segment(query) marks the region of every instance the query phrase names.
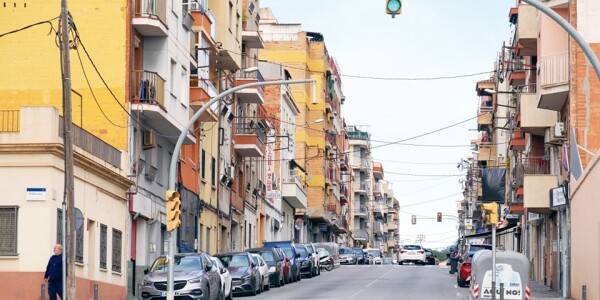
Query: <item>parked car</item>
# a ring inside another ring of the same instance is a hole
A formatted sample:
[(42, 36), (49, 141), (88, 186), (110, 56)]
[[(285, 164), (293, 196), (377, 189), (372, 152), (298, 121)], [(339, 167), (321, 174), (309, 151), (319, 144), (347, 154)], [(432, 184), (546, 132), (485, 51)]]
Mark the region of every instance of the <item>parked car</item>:
[(415, 264), (420, 264), (424, 265), (426, 263), (426, 259), (425, 252), (421, 245), (403, 245), (398, 254), (398, 264), (401, 265), (405, 263), (409, 263), (411, 262)]
[(425, 253), (426, 263), (428, 265), (436, 265), (437, 263), (436, 258), (432, 251), (429, 250), (424, 248)]
[(317, 254), (316, 249), (316, 247), (311, 243), (308, 243), (304, 244), (299, 244), (306, 246), (306, 248), (309, 254), (311, 254), (311, 258), (313, 262), (314, 269), (314, 273), (313, 276), (317, 276), (320, 275), (320, 261)]
[(289, 259), (291, 263), (291, 271), (293, 281), (297, 281), (301, 280), (300, 271), (300, 265), (298, 260), (299, 256), (298, 252), (297, 252), (295, 244), (291, 241), (273, 241), (269, 242), (264, 242), (263, 247), (280, 247)]
[(471, 265), (473, 256), (477, 251), (486, 249), (491, 250), (493, 245), (485, 244), (468, 244), (465, 253), (463, 253), (459, 259), (458, 266), (457, 271), (458, 269), (457, 276), (457, 285), (461, 287), (466, 287), (469, 285), (471, 272)]
[(224, 299), (230, 300), (233, 298), (232, 287), (232, 279), (230, 274), (228, 270), (221, 262), (218, 258), (214, 257), (210, 257), (210, 258), (217, 270), (220, 275), (221, 279), (221, 295), (222, 293)]
[(275, 248), (269, 247), (264, 247), (262, 248), (256, 248), (246, 249), (247, 252), (259, 254), (263, 259), (269, 268), (269, 283), (277, 287), (283, 286), (285, 278), (284, 272), (285, 258), (281, 256)]
[[(220, 275), (207, 254), (203, 253), (187, 253), (185, 254), (175, 254), (173, 264), (174, 292), (179, 296), (186, 297), (189, 299), (218, 299), (221, 292), (221, 280)], [(150, 268), (144, 271), (145, 276), (142, 282), (141, 291), (141, 295), (142, 299), (156, 300), (162, 299), (166, 296), (167, 288), (167, 283), (168, 265), (166, 256), (160, 256), (155, 260)]]
[(373, 264), (382, 264), (382, 254), (380, 249), (370, 248), (368, 249), (364, 249), (364, 252), (365, 250), (372, 261)]
[(306, 246), (297, 244), (299, 245), (296, 245), (296, 249), (299, 255), (298, 262), (299, 260), (300, 268), (300, 274), (302, 275), (306, 275), (308, 278), (312, 278), (314, 273), (315, 273), (314, 268), (315, 267), (312, 260), (312, 254), (310, 254), (306, 248)]
[(357, 264), (364, 264), (364, 256), (363, 249), (361, 248), (352, 248), (352, 250), (355, 255), (357, 259)]
[(261, 278), (260, 283), (261, 281), (261, 291), (269, 290), (270, 288), (269, 272), (269, 268), (265, 262), (260, 254), (252, 253), (251, 252), (251, 256), (253, 260), (253, 261), (257, 266), (258, 267)]
[(234, 252), (232, 253), (219, 254), (215, 255), (229, 271), (231, 275), (234, 295), (245, 294), (255, 295), (261, 291), (261, 276), (259, 272), (258, 267), (253, 261), (249, 252)]
[(292, 282), (293, 281), (292, 274), (292, 270), (291, 261), (289, 258), (281, 248), (272, 248), (275, 249), (282, 259), (283, 261), (283, 266), (284, 282), (283, 280), (284, 285)]
[(339, 256), (340, 264), (356, 264), (358, 260), (357, 257), (352, 248), (344, 247), (340, 247), (339, 250)]

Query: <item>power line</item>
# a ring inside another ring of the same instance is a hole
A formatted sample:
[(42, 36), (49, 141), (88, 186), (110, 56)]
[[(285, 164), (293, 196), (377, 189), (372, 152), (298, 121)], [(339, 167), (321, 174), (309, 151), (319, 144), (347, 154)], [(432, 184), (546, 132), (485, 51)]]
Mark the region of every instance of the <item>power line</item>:
[(436, 162), (417, 162), (399, 161), (391, 160), (375, 159), (374, 157), (373, 161), (380, 162), (387, 162), (405, 164), (425, 165), (456, 165), (459, 163), (454, 162), (450, 163)]
[(419, 174), (405, 173), (393, 172), (389, 171), (385, 171), (385, 173), (389, 174), (405, 176), (409, 176), (426, 177), (453, 177), (464, 176), (464, 174)]
[(445, 181), (422, 189), (414, 191), (410, 193), (395, 195), (399, 197), (411, 195), (424, 191), (426, 191), (434, 187), (440, 186), (448, 183), (455, 179), (454, 178), (450, 178)]
[(408, 207), (420, 205), (437, 201), (442, 200), (460, 195), (462, 195), (462, 193), (458, 193), (450, 195), (449, 195), (442, 197), (423, 201), (414, 203), (406, 204), (402, 205), (401, 203), (400, 207)]
[(59, 17), (55, 17), (55, 18), (30, 24), (21, 28), (17, 29), (4, 33), (0, 34), (0, 38), (6, 36), (20, 32), (39, 25), (45, 24), (49, 24), (51, 28), (48, 34), (49, 35), (53, 32), (57, 33), (57, 31), (54, 27), (51, 21), (58, 19), (59, 19)]

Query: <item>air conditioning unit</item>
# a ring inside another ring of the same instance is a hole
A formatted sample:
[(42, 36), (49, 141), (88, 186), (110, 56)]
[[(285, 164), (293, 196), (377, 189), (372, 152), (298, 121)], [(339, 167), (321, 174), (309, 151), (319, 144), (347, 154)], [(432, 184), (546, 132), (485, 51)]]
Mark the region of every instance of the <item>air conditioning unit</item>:
[(564, 123), (562, 122), (557, 122), (554, 127), (554, 136), (558, 138), (564, 138), (565, 136), (565, 132)]
[(550, 145), (562, 145), (565, 140), (566, 140), (564, 132), (564, 123), (560, 122), (558, 122), (552, 127), (547, 129), (545, 133), (545, 137), (544, 140), (545, 144)]
[(150, 130), (142, 130), (142, 148), (145, 149), (150, 149), (156, 147), (156, 140), (154, 132)]

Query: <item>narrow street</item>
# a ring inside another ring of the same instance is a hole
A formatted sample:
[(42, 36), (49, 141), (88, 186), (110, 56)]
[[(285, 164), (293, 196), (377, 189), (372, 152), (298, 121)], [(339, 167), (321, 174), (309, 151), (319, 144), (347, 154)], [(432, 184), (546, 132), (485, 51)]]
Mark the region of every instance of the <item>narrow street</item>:
[(296, 283), (279, 288), (275, 288), (256, 297), (239, 297), (243, 298), (270, 299), (393, 299), (428, 299), (432, 300), (459, 299), (467, 299), (467, 288), (456, 288), (455, 276), (448, 274), (448, 268), (439, 266), (391, 265), (359, 265), (357, 266), (343, 266), (330, 272), (322, 271), (321, 276), (313, 278), (303, 278), (300, 283)]

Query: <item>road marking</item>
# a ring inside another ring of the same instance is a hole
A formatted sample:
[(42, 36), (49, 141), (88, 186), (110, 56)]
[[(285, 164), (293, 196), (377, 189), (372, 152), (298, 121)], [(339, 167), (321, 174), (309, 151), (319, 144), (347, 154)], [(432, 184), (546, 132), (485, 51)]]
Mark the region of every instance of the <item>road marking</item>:
[(369, 287), (378, 280), (381, 279), (382, 279), (394, 269), (390, 269), (390, 270), (386, 272), (386, 273), (379, 277), (375, 279), (366, 286), (367, 288)]
[(352, 298), (353, 298), (361, 292), (364, 290), (362, 289), (361, 289), (355, 293), (354, 294), (349, 297)]

